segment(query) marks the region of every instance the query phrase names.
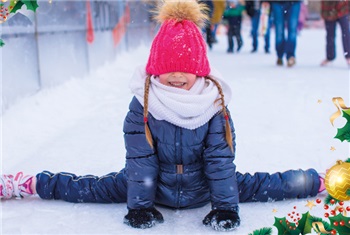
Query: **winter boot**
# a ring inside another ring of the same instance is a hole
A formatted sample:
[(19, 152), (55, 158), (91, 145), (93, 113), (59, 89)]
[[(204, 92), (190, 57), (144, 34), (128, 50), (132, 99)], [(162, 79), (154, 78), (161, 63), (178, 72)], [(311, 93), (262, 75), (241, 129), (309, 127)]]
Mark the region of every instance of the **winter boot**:
[(10, 199), (13, 195), (14, 190), (13, 185), (13, 176), (11, 175), (3, 175), (1, 176), (0, 177), (0, 199), (4, 198), (5, 199)]
[(5, 199), (9, 199), (13, 197), (20, 198), (22, 198), (33, 194), (31, 187), (33, 179), (33, 176), (23, 176), (23, 172), (18, 172), (15, 177), (12, 175), (4, 175), (0, 176), (0, 199), (4, 198)]

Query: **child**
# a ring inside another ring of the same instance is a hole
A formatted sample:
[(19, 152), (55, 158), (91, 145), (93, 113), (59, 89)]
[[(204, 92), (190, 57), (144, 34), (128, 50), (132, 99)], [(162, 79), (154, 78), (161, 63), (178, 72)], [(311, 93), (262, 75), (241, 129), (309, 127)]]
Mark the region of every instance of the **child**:
[(228, 26), (229, 25), (227, 33), (228, 39), (228, 47), (227, 52), (229, 53), (233, 53), (234, 51), (233, 47), (234, 47), (233, 37), (236, 37), (237, 43), (237, 51), (241, 51), (240, 50), (243, 44), (243, 41), (241, 35), (241, 30), (242, 14), (245, 9), (246, 8), (237, 1), (233, 1), (231, 0), (227, 2), (228, 4), (227, 8), (224, 13), (224, 20), (225, 18), (228, 22)]
[(283, 173), (267, 174), (269, 173), (242, 174), (236, 171), (233, 161), (235, 157), (235, 136), (233, 124), (226, 106), (231, 97), (231, 91), (227, 84), (210, 68), (206, 52), (206, 44), (199, 29), (205, 18), (202, 13), (202, 6), (194, 1), (183, 1), (179, 2), (167, 2), (159, 9), (158, 20), (163, 23), (152, 44), (147, 65), (137, 69), (132, 78), (130, 87), (135, 96), (132, 100), (124, 124), (126, 155), (126, 165), (123, 170), (100, 177), (90, 175), (79, 177), (73, 174), (60, 172), (56, 174), (46, 171), (33, 176), (24, 176), (22, 171), (15, 176), (5, 175), (0, 177), (0, 197), (6, 199), (37, 194), (43, 199), (60, 199), (70, 202), (127, 203), (128, 213), (124, 218), (124, 223), (135, 228), (149, 228), (164, 221), (162, 215), (154, 206), (159, 205), (181, 209), (200, 207), (211, 202), (212, 210), (204, 217), (203, 224), (219, 231), (233, 230), (240, 225), (238, 202), (278, 200), (289, 198), (303, 198), (316, 195), (319, 191), (321, 183), (318, 173), (314, 170), (291, 170)]

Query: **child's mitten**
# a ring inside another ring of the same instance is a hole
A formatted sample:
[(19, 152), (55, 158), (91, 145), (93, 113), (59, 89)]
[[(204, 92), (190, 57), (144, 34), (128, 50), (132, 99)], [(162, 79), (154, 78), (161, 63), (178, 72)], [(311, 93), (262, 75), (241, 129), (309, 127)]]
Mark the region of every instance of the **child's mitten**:
[(240, 218), (237, 211), (235, 210), (224, 210), (214, 209), (216, 210), (212, 210), (205, 218), (204, 217), (203, 224), (207, 226), (211, 226), (214, 230), (221, 231), (228, 231), (232, 230), (236, 228), (240, 225)]
[(154, 208), (147, 208), (145, 209), (130, 209), (128, 213), (124, 218), (124, 223), (134, 228), (140, 228), (142, 229), (149, 228), (155, 225), (156, 222), (161, 223), (165, 222), (164, 221), (162, 214), (157, 210)]

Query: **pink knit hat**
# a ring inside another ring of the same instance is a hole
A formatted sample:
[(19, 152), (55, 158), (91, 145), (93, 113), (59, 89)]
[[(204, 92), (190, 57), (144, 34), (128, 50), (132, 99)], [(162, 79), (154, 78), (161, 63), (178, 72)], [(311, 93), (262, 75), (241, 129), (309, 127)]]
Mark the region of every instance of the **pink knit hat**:
[(191, 73), (200, 76), (207, 76), (210, 72), (209, 62), (207, 56), (207, 47), (199, 27), (203, 24), (206, 17), (203, 11), (203, 6), (195, 1), (186, 1), (182, 0), (177, 2), (172, 1), (163, 3), (165, 5), (160, 6), (157, 18), (162, 24), (156, 36), (153, 41), (146, 69), (146, 73), (154, 75), (158, 75), (171, 72), (182, 72)]

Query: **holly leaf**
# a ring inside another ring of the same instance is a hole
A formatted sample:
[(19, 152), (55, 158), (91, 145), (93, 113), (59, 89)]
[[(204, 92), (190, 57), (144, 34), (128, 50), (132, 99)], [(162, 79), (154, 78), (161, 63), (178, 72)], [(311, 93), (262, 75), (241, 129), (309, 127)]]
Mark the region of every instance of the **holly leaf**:
[(311, 223), (309, 222), (310, 220), (310, 216), (309, 212), (302, 214), (302, 218), (300, 219), (298, 223), (299, 223), (297, 228), (300, 230), (302, 235), (304, 235), (310, 233), (311, 233), (312, 227)]
[(11, 0), (9, 7), (9, 9), (12, 9), (8, 12), (11, 13), (15, 13), (19, 10), (21, 9), (24, 4), (22, 1)]
[[(291, 223), (288, 221), (287, 221), (285, 217), (283, 218), (279, 218), (275, 217), (275, 221), (273, 225), (277, 228), (278, 232), (278, 235), (298, 235), (301, 233), (299, 229), (297, 227), (296, 229), (295, 223)], [(292, 229), (289, 228), (292, 227)]]
[(324, 198), (324, 203), (328, 205), (333, 205), (331, 202), (331, 200), (334, 200), (334, 204), (338, 203), (341, 201), (333, 197), (332, 197), (329, 193), (325, 199)]
[(3, 47), (5, 45), (4, 41), (0, 38), (0, 47)]
[(26, 5), (27, 9), (28, 10), (32, 10), (34, 13), (38, 7), (37, 0), (11, 0), (9, 7), (10, 11), (10, 13), (15, 13), (22, 8), (23, 5)]
[(22, 0), (23, 2), (26, 6), (28, 10), (32, 10), (34, 13), (38, 7), (37, 0)]
[(347, 122), (344, 127), (338, 129), (336, 136), (333, 138), (336, 138), (340, 140), (342, 143), (345, 140), (349, 142), (350, 142), (350, 114), (348, 114), (348, 111), (350, 112), (350, 110), (346, 110), (344, 111), (343, 112), (343, 116), (347, 121)]
[[(348, 114), (349, 116), (347, 117), (350, 117), (350, 109), (344, 109), (343, 112), (344, 113)], [(345, 117), (349, 123), (350, 120), (350, 119), (349, 119)]]
[(271, 235), (272, 233), (272, 228), (268, 227), (265, 227), (263, 228), (252, 231), (254, 232), (247, 235)]
[[(345, 235), (350, 235), (350, 227), (349, 220), (350, 222), (350, 217), (346, 217), (339, 213), (339, 214), (333, 217), (329, 217), (329, 219), (332, 225), (333, 229), (337, 230), (338, 234)], [(340, 224), (343, 220), (344, 224), (343, 226), (341, 225)], [(334, 224), (335, 222), (339, 224), (337, 226), (334, 225)]]

